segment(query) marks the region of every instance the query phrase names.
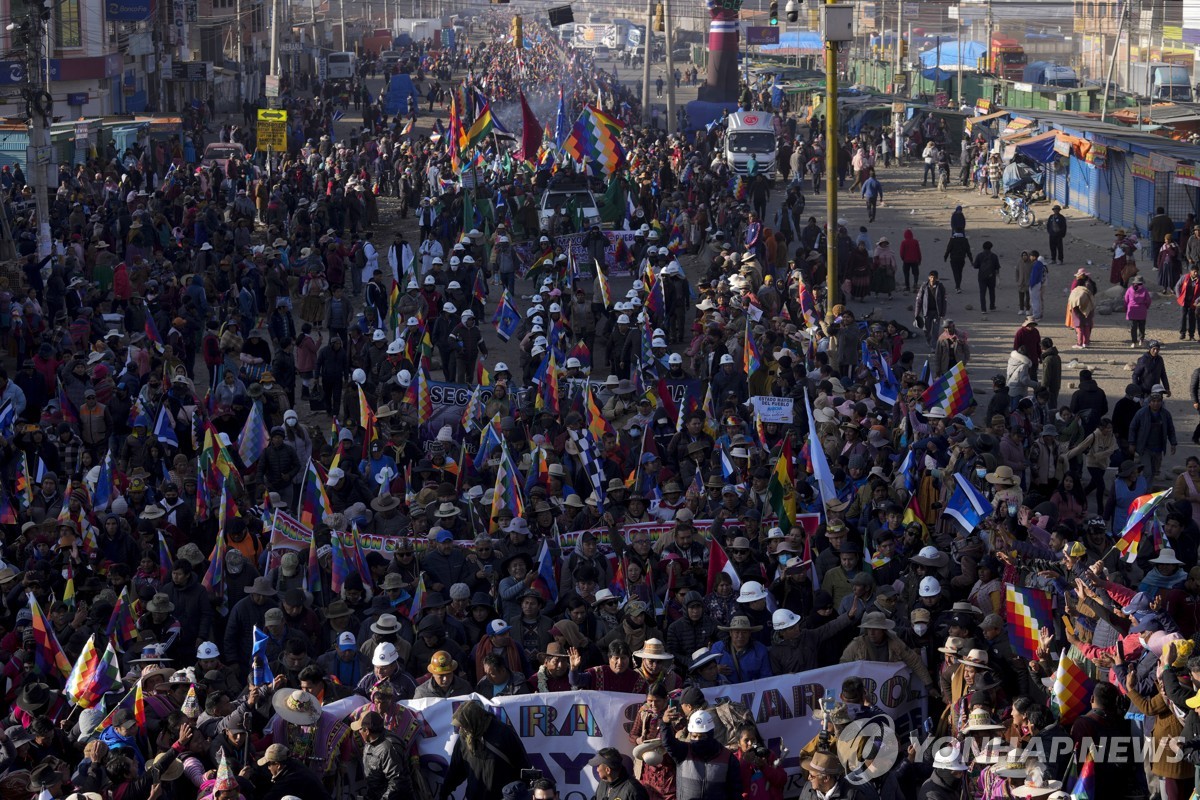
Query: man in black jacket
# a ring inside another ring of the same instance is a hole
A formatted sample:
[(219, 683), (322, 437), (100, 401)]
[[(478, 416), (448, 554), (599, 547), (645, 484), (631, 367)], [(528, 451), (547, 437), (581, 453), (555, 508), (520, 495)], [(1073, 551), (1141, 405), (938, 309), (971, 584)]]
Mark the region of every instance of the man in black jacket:
[(626, 769), (620, 753), (614, 748), (609, 747), (601, 749), (587, 764), (595, 769), (599, 783), (593, 800), (643, 800), (648, 797), (647, 791)]
[(1049, 264), (1064, 264), (1064, 250), (1063, 245), (1067, 231), (1067, 220), (1061, 213), (1061, 206), (1056, 204), (1052, 208), (1052, 214), (1046, 219), (1046, 228), (1049, 239)]
[(364, 795), (381, 800), (408, 800), (413, 794), (412, 778), (408, 758), (399, 739), (386, 730), (383, 718), (378, 712), (370, 711), (351, 723), (351, 728), (360, 734), (363, 742), (363, 765), (367, 791)]
[(290, 756), (288, 748), (281, 744), (272, 744), (267, 749), (263, 757), (257, 761), (258, 766), (266, 769), (270, 776), (270, 786), (258, 791), (259, 800), (281, 800), (286, 796), (293, 796), (303, 800), (330, 800), (330, 795), (326, 792), (320, 778), (296, 759)]
[[(973, 259), (973, 267), (977, 270), (977, 274), (980, 297), (980, 311), (985, 314), (990, 310), (995, 311), (995, 293), (997, 278), (1000, 271), (1000, 263), (998, 257), (994, 254), (991, 241), (983, 243), (983, 250)], [(990, 294), (990, 305), (987, 303)]]

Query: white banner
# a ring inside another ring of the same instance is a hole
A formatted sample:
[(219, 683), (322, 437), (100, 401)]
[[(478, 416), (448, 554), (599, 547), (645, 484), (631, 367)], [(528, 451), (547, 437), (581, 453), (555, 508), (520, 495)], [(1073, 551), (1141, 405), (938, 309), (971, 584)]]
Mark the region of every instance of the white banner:
[(758, 419), (765, 423), (784, 423), (789, 424), (793, 422), (793, 398), (787, 397), (761, 396), (753, 396), (751, 401), (756, 412)]
[[(631, 760), (633, 746), (628, 738), (636, 711), (645, 699), (643, 695), (590, 691), (522, 695), (491, 701), (472, 695), (490, 707), (497, 716), (520, 735), (532, 766), (556, 782), (563, 800), (585, 800), (594, 796), (597, 783), (593, 770), (586, 765), (601, 747), (615, 747)], [(925, 713), (924, 687), (912, 684), (909, 671), (901, 664), (859, 662), (708, 690), (703, 692), (710, 702), (725, 696), (748, 707), (770, 749), (778, 756), (782, 744), (790, 749), (782, 765), (790, 774), (785, 796), (797, 797), (805, 782), (799, 768), (799, 750), (820, 731), (811, 713), (827, 694), (838, 697), (843, 680), (854, 675), (863, 678), (869, 700), (894, 718), (898, 739), (919, 727)], [(420, 750), (422, 767), (428, 779), (435, 782), (447, 770), (456, 738), (450, 721), (454, 711), (467, 697), (446, 701), (430, 699), (407, 701), (404, 705), (422, 714), (426, 724)], [(462, 788), (453, 796), (463, 798)]]

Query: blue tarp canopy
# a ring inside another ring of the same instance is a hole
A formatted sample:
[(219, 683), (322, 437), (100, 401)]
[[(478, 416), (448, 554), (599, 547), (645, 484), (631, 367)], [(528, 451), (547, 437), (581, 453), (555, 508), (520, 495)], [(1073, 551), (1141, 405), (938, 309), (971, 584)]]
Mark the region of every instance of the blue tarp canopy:
[(921, 53), (919, 57), (921, 64), (923, 77), (929, 80), (938, 81), (957, 74), (961, 70), (975, 70), (978, 66), (980, 59), (986, 56), (987, 49), (984, 44), (972, 41), (962, 42), (950, 41)]
[(824, 44), (819, 32), (810, 31), (786, 32), (780, 31), (780, 44), (764, 45), (760, 46), (761, 51), (768, 52), (782, 50), (796, 50), (823, 51)]
[(1040, 163), (1049, 163), (1055, 157), (1055, 145), (1058, 135), (1058, 131), (1048, 131), (1025, 140), (1016, 145), (1016, 151)]

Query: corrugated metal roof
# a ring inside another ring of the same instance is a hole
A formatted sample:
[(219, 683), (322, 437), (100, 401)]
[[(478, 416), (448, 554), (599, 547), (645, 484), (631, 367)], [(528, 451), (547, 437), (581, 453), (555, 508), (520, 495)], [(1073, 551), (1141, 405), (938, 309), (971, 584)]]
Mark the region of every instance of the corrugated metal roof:
[(1021, 110), (1021, 113), (1033, 118), (1041, 123), (1055, 125), (1117, 141), (1123, 142), (1170, 157), (1191, 162), (1200, 162), (1200, 146), (1177, 141), (1161, 136), (1137, 131), (1124, 126), (1101, 122), (1096, 119), (1067, 112), (1032, 110)]

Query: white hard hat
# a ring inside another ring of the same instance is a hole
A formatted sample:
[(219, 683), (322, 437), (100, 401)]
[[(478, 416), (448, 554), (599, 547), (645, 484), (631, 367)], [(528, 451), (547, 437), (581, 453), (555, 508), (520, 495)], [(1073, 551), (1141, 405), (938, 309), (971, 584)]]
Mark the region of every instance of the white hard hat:
[(656, 338), (652, 340), (652, 347), (660, 347), (665, 348), (669, 346), (665, 339), (660, 338)]
[(442, 307), (443, 312), (447, 314), (453, 314), (457, 312), (457, 307), (451, 302), (445, 302)]
[(399, 386), (406, 388), (411, 385), (412, 377), (410, 371), (405, 369), (398, 372), (396, 376), (396, 381)]
[(510, 372), (509, 368), (505, 362), (497, 362), (493, 369), (493, 374), (501, 372)]
[(204, 642), (197, 648), (196, 659), (215, 659), (220, 657), (219, 649), (216, 644), (209, 642)]
[(372, 334), (372, 341), (386, 341), (386, 336), (385, 332), (381, 329), (376, 329)]
[(532, 296), (530, 301), (535, 305), (543, 303), (543, 298), (540, 293)]
[(932, 576), (927, 576), (920, 581), (919, 588), (919, 593), (920, 597), (938, 597), (941, 593), (941, 585), (937, 578)]
[(474, 264), (475, 262), (472, 256), (468, 254), (468, 255), (463, 256), (462, 261), (463, 264)]
[(552, 303), (549, 308), (549, 313), (561, 313), (561, 306), (557, 303)]
[(582, 368), (582, 364), (579, 358), (575, 357), (569, 357), (566, 362), (566, 368)]
[(406, 326), (411, 327), (415, 327), (420, 325), (418, 318), (414, 316), (410, 316), (406, 321)]
[(459, 256), (452, 256), (449, 263), (452, 268), (457, 267), (461, 263)]
[(772, 626), (774, 630), (781, 631), (791, 627), (802, 620), (799, 616), (787, 609), (777, 609), (772, 616)]
[(683, 362), (682, 356), (678, 353), (672, 353), (668, 358), (668, 363), (671, 365), (682, 364)]
[(641, 290), (645, 287), (641, 280), (635, 280), (632, 285), (632, 291), (636, 292)]
[(707, 710), (698, 710), (691, 715), (688, 721), (687, 729), (689, 733), (695, 734), (710, 733), (715, 730), (715, 721), (711, 713)]
[(424, 286), (431, 286), (435, 285), (435, 278), (431, 275), (427, 275), (424, 280)]
[(447, 289), (461, 289), (461, 284), (456, 280), (448, 282)]
[(395, 663), (399, 658), (397, 650), (394, 644), (390, 642), (382, 642), (376, 646), (373, 655), (372, 662), (373, 666), (386, 666)]
[(734, 362), (732, 355), (726, 354), (721, 357), (720, 361), (720, 365), (724, 365), (728, 364), (732, 365)]
[(617, 320), (617, 324), (630, 324), (630, 317), (626, 314), (621, 314)]
[(387, 349), (387, 353), (390, 355), (400, 354), (403, 350), (403, 344), (399, 339), (389, 342)]
[(355, 383), (360, 384), (365, 383), (366, 379), (366, 374), (364, 370), (360, 368), (353, 370), (352, 379)]
[(531, 356), (536, 356), (545, 353), (545, 347), (538, 345), (534, 345), (531, 351)]

